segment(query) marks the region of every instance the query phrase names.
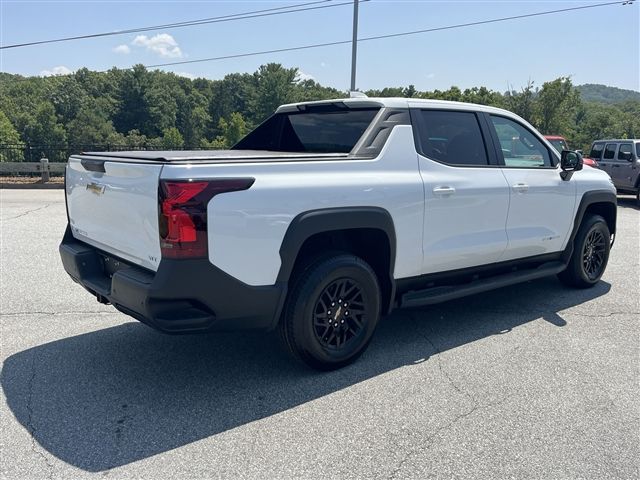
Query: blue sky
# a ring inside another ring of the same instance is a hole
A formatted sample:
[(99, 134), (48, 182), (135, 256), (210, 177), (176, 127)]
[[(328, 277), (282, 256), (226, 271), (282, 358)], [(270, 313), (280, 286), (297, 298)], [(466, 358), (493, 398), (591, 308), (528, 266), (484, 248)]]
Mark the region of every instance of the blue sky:
[[(499, 23), (361, 43), (358, 52), (358, 89), (413, 85), (420, 90), (445, 89), (453, 85), (463, 88), (483, 85), (502, 92), (510, 85), (520, 89), (530, 78), (537, 85), (560, 76), (571, 76), (575, 84), (598, 83), (640, 91), (640, 1), (630, 5), (615, 5)], [(71, 71), (84, 67), (96, 70), (130, 66), (137, 63), (153, 64), (351, 39), (352, 7), (347, 5), (320, 10), (177, 29), (168, 29), (145, 33), (143, 38), (132, 34), (0, 51), (0, 69), (5, 72), (33, 75)], [(67, 36), (169, 23), (302, 3), (310, 0), (268, 1), (31, 1), (0, 0), (0, 39), (3, 45)], [(372, 0), (360, 5), (360, 37), (415, 30), (598, 3), (586, 1), (432, 1)], [(322, 84), (347, 90), (350, 79), (350, 44), (322, 48), (162, 68), (186, 75), (217, 79), (234, 72), (254, 72), (262, 63), (277, 62), (299, 69)]]

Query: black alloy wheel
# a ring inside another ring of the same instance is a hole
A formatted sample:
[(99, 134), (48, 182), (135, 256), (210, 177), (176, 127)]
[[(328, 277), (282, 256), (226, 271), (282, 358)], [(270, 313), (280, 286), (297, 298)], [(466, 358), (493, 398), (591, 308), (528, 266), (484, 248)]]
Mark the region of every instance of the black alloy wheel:
[(314, 331), (317, 340), (325, 348), (329, 350), (337, 350), (358, 337), (364, 331), (365, 315), (365, 294), (362, 288), (356, 280), (349, 278), (340, 278), (332, 283), (323, 290), (316, 302), (313, 315)]
[(588, 288), (594, 286), (601, 278), (606, 268), (610, 250), (611, 235), (606, 221), (601, 215), (591, 215), (583, 219), (573, 242), (573, 252), (565, 270), (558, 275), (560, 280), (567, 285), (579, 288)]
[(313, 368), (320, 370), (331, 370), (343, 367), (354, 361), (365, 351), (372, 337), (380, 317), (381, 307), (381, 294), (377, 276), (373, 269), (361, 258), (347, 253), (335, 252), (310, 261), (300, 269), (293, 280), (279, 327), (281, 336), (285, 345), (293, 357)]
[(602, 231), (598, 229), (593, 229), (588, 234), (584, 243), (582, 255), (583, 268), (588, 277), (592, 280), (597, 279), (601, 276), (605, 258), (607, 241), (604, 236)]

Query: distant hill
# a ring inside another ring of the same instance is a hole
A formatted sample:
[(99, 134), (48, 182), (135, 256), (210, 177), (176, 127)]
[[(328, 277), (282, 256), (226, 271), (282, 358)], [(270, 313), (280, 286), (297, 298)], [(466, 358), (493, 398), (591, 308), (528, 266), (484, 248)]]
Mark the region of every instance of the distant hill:
[(598, 84), (583, 84), (575, 87), (580, 93), (582, 101), (599, 102), (609, 104), (619, 103), (631, 100), (640, 101), (640, 92), (632, 90), (621, 89), (616, 87), (612, 87)]

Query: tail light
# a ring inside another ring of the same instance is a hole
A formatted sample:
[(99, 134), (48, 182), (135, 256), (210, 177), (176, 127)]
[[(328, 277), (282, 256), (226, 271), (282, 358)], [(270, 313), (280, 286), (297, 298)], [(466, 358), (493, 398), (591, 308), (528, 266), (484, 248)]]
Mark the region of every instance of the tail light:
[(201, 180), (161, 180), (159, 188), (159, 230), (162, 258), (194, 258), (207, 257), (208, 251), (207, 220), (207, 205), (214, 196), (223, 193), (245, 190), (251, 187), (255, 180), (251, 178), (223, 178), (209, 181)]

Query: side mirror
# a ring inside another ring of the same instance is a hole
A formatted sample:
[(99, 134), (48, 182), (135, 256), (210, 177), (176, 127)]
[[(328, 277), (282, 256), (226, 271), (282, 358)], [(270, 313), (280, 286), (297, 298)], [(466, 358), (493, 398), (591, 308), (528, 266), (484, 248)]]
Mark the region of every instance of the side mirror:
[(561, 160), (560, 165), (562, 170), (561, 174), (562, 180), (568, 180), (571, 178), (572, 172), (582, 170), (583, 166), (583, 162), (582, 155), (576, 151), (564, 150), (561, 153)]
[(633, 159), (631, 152), (619, 152), (618, 157), (623, 160), (630, 161), (634, 160)]

